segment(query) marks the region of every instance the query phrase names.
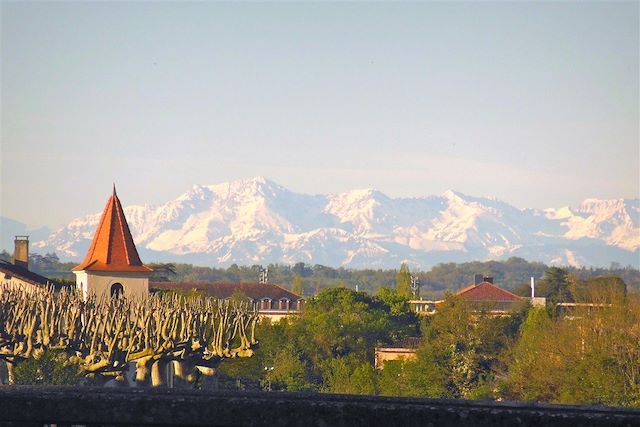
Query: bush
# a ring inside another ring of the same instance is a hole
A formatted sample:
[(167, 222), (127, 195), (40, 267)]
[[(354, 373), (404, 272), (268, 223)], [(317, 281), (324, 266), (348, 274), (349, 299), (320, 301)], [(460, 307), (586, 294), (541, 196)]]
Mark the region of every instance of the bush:
[(78, 365), (70, 363), (66, 354), (50, 350), (46, 350), (38, 356), (34, 358), (30, 358), (18, 364), (15, 369), (15, 383), (26, 385), (76, 385), (82, 380), (83, 376), (81, 371)]

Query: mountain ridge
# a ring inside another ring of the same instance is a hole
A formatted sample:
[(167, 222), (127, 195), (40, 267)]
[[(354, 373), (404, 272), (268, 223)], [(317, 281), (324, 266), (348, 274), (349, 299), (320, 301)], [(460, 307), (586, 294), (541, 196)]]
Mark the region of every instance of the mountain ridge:
[[(138, 250), (148, 256), (147, 262), (174, 257), (186, 262), (205, 262), (210, 265), (286, 263), (304, 262), (347, 267), (394, 267), (405, 260), (421, 268), (427, 268), (439, 262), (496, 259), (518, 256), (546, 263), (602, 266), (614, 262), (638, 266), (640, 257), (640, 199), (585, 199), (579, 206), (541, 209), (520, 209), (494, 197), (476, 197), (449, 189), (440, 195), (394, 198), (374, 189), (357, 189), (340, 193), (311, 195), (294, 192), (262, 176), (211, 185), (195, 185), (174, 199), (159, 205), (141, 205), (124, 207)], [(99, 213), (74, 219), (66, 226), (52, 232), (49, 237), (35, 243), (33, 247), (45, 251), (56, 251), (62, 258), (79, 259), (84, 255), (99, 219)]]

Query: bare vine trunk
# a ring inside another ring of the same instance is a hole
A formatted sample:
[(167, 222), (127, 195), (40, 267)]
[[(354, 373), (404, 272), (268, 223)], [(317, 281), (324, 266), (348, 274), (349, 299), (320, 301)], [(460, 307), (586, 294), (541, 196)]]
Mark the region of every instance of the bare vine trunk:
[(166, 383), (167, 365), (164, 361), (159, 360), (153, 362), (151, 368), (151, 379), (153, 387), (166, 387)]
[(5, 363), (6, 363), (7, 371), (7, 376), (8, 384), (15, 384), (15, 374), (14, 370), (15, 366), (13, 362), (6, 360)]

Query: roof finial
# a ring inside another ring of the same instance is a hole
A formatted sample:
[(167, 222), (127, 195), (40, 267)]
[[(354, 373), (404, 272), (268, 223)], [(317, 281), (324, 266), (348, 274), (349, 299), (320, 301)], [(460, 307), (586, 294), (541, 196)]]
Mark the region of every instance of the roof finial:
[(116, 192), (115, 181), (113, 184), (113, 196), (116, 196)]

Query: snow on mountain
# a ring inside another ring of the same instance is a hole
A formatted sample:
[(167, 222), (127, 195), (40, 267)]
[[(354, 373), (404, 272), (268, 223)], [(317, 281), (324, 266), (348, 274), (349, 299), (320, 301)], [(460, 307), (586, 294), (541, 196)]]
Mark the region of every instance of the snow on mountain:
[(622, 199), (614, 200), (607, 200), (587, 199), (576, 209), (573, 215), (567, 217), (565, 224), (569, 229), (564, 236), (569, 239), (576, 239), (587, 237), (605, 241), (608, 245), (617, 246), (632, 251), (640, 246), (640, 200), (626, 200)]
[[(160, 206), (127, 206), (125, 212), (134, 238), (141, 252), (157, 259), (171, 259), (171, 255), (182, 261), (207, 262), (211, 265), (284, 263), (304, 262), (336, 266), (361, 267), (396, 267), (403, 259), (425, 268), (438, 262), (504, 258), (518, 256), (550, 263), (580, 265), (607, 265), (613, 261), (638, 266), (640, 250), (640, 200), (586, 200), (576, 208), (565, 207), (557, 209), (519, 209), (497, 199), (475, 197), (452, 191), (440, 195), (416, 198), (391, 198), (378, 191), (367, 189), (328, 195), (309, 195), (296, 193), (262, 177), (207, 186), (195, 185), (187, 192)], [(92, 214), (75, 220), (34, 245), (39, 251), (55, 251), (65, 258), (78, 259), (85, 254), (101, 214)]]

